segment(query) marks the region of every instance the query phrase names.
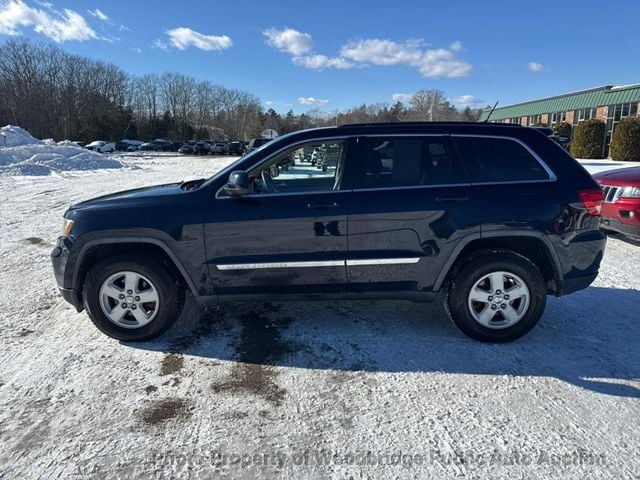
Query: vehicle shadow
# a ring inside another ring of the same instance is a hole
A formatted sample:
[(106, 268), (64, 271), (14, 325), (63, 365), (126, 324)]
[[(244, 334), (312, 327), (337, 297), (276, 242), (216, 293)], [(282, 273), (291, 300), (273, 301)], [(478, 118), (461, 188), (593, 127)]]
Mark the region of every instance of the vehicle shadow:
[(190, 298), (177, 325), (157, 341), (125, 344), (131, 347), (206, 358), (280, 367), (369, 372), (442, 372), (455, 374), (529, 376), (555, 378), (601, 394), (640, 398), (640, 388), (628, 383), (640, 379), (640, 323), (637, 318), (640, 291), (593, 287), (561, 299), (549, 297), (546, 312), (537, 328), (524, 338), (509, 344), (484, 344), (465, 337), (451, 324), (440, 300), (428, 305), (397, 301), (357, 302), (315, 302), (276, 304), (230, 304), (207, 311)]

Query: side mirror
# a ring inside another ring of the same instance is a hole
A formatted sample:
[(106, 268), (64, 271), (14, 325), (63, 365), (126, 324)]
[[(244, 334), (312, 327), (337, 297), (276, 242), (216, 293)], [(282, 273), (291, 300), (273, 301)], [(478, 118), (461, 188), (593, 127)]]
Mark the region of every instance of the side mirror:
[(250, 187), (249, 176), (246, 171), (234, 171), (230, 173), (227, 184), (225, 185), (224, 190), (227, 194), (233, 197), (240, 197), (247, 194), (251, 191)]

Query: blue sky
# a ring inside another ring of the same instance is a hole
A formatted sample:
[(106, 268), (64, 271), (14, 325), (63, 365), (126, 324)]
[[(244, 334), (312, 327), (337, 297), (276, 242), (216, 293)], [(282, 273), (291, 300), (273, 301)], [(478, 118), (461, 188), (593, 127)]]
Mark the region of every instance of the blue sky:
[(67, 51), (111, 62), (134, 74), (177, 71), (230, 87), (250, 91), (279, 112), (302, 112), (316, 107), (326, 110), (343, 109), (363, 103), (389, 102), (420, 89), (439, 88), (460, 105), (485, 106), (498, 100), (503, 105), (605, 84), (640, 83), (640, 62), (636, 62), (640, 48), (640, 1), (518, 1), (514, 0), (380, 1), (208, 1), (174, 1), (0, 0), (0, 40), (18, 35), (58, 43)]

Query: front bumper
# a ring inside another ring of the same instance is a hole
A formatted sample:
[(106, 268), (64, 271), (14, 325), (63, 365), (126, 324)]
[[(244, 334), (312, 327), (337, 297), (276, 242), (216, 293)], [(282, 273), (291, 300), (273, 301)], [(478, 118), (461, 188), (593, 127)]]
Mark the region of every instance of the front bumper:
[(69, 253), (72, 243), (70, 239), (66, 237), (59, 237), (56, 246), (51, 253), (51, 259), (55, 278), (60, 292), (64, 299), (75, 307), (78, 312), (82, 311), (84, 307), (78, 291), (65, 284), (65, 273), (69, 257)]

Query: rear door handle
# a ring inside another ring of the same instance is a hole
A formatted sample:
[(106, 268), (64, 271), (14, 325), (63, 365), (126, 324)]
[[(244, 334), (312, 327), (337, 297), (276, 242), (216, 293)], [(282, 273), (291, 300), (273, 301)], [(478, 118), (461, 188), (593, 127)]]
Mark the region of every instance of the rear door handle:
[(335, 202), (319, 202), (315, 203), (308, 203), (306, 207), (310, 209), (321, 210), (339, 207), (339, 204)]
[(465, 201), (466, 201), (470, 198), (467, 196), (439, 196), (435, 198), (436, 203), (437, 202), (448, 203), (457, 203)]

